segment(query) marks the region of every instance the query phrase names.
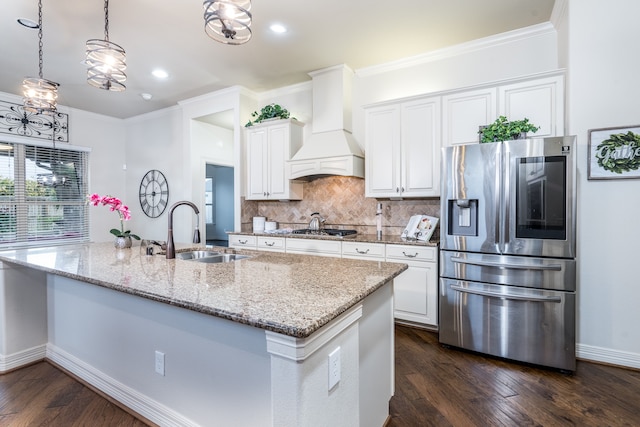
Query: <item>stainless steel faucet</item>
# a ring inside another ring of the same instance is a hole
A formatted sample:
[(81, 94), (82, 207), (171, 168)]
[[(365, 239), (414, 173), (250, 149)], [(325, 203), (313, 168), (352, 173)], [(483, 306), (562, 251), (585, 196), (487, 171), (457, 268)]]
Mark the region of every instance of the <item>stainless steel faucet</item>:
[[(173, 212), (178, 206), (183, 205), (189, 205), (194, 211), (199, 216), (199, 211), (196, 205), (191, 202), (187, 201), (179, 201), (174, 204), (170, 207), (168, 219), (168, 234), (166, 250), (166, 259), (175, 259), (175, 249), (173, 235)], [(196, 231), (194, 234), (194, 243), (200, 243), (200, 238), (198, 230), (198, 225), (196, 225)]]

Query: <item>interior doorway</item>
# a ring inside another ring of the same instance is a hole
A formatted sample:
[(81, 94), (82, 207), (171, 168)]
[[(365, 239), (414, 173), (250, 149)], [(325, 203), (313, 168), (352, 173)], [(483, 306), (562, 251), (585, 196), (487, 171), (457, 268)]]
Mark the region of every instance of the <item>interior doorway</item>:
[(228, 236), (227, 231), (234, 231), (234, 168), (232, 167), (206, 163), (205, 190), (205, 227), (206, 245), (228, 246)]

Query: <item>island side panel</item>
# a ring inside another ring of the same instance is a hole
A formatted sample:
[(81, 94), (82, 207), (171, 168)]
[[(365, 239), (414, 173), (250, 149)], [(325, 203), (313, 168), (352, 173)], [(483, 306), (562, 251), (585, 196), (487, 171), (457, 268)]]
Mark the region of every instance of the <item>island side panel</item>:
[[(271, 355), (272, 377), (272, 407), (274, 426), (284, 427), (361, 426), (359, 419), (359, 389), (360, 385), (359, 356), (359, 339), (358, 322), (362, 314), (362, 307), (360, 303), (306, 338), (296, 338), (266, 331), (267, 347)], [(339, 378), (335, 384), (329, 381), (331, 364), (329, 357), (332, 353), (339, 362), (338, 372)]]
[[(48, 305), (49, 345), (47, 357), (152, 421), (162, 425), (223, 425), (266, 426), (271, 419), (270, 362), (262, 330), (238, 323), (161, 303), (60, 276), (50, 275), (48, 279)], [(164, 352), (164, 376), (155, 372), (155, 351)]]
[(0, 373), (15, 369), (45, 358), (46, 353), (47, 335), (46, 275), (42, 272), (5, 262), (0, 262)]
[(395, 377), (394, 326), (393, 293), (393, 281), (390, 281), (367, 297), (363, 303), (363, 314), (359, 324), (360, 338), (360, 426), (383, 426), (389, 415), (389, 402), (394, 393)]

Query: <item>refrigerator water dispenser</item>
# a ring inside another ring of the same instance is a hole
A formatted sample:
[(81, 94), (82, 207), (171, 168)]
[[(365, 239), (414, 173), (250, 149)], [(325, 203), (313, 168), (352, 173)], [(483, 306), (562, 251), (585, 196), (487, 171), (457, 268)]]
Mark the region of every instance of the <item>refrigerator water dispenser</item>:
[(477, 213), (478, 201), (477, 199), (457, 199), (448, 201), (448, 228), (447, 232), (449, 235), (470, 236), (478, 236), (478, 217)]

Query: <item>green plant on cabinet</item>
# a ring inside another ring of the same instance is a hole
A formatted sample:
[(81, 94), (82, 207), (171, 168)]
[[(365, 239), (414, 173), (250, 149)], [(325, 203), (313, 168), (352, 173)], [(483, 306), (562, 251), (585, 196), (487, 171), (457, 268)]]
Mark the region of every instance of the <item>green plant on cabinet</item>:
[(529, 122), (528, 117), (521, 120), (510, 121), (504, 116), (499, 116), (494, 123), (481, 127), (479, 131), (481, 143), (487, 143), (501, 141), (506, 141), (515, 139), (519, 139), (521, 134), (525, 134), (529, 132), (536, 132), (539, 128), (539, 127)]
[(253, 125), (269, 119), (277, 118), (278, 119), (286, 119), (290, 118), (290, 112), (286, 109), (277, 104), (272, 103), (263, 107), (260, 111), (261, 112), (255, 111), (250, 115), (254, 120), (249, 120), (245, 125), (245, 127), (249, 127)]

